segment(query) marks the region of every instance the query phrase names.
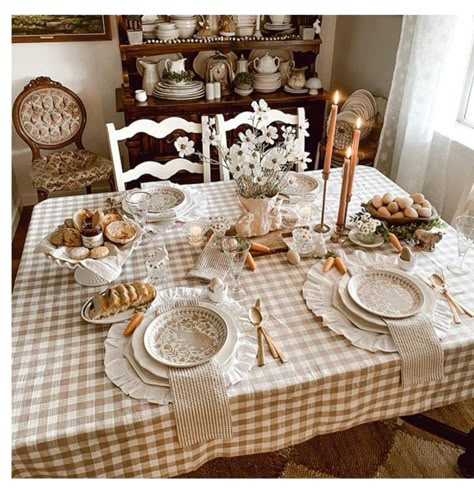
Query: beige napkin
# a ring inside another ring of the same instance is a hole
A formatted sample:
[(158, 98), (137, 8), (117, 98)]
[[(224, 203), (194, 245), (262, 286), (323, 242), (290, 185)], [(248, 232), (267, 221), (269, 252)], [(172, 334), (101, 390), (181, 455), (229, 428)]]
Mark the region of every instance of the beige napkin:
[(212, 236), (202, 251), (195, 265), (188, 274), (188, 278), (194, 278), (205, 281), (209, 281), (216, 277), (224, 278), (229, 269), (229, 265), (228, 260), (223, 252), (213, 244)]
[(441, 380), (444, 376), (444, 353), (439, 340), (434, 330), (430, 320), (423, 312), (411, 317), (402, 319), (384, 319), (394, 340), (401, 357), (401, 384), (405, 387), (428, 382)]
[(179, 443), (183, 447), (187, 447), (197, 443), (218, 439), (232, 439), (232, 421), (229, 402), (223, 376), (215, 361), (212, 360), (203, 364), (189, 368), (169, 368), (169, 377), (171, 389), (173, 396), (173, 403)]

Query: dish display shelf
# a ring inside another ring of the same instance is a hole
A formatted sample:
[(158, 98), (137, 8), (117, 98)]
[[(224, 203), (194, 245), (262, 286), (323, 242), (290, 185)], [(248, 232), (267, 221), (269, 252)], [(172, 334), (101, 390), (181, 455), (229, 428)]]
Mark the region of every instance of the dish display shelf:
[[(222, 96), (219, 100), (208, 101), (204, 98), (190, 101), (173, 101), (158, 99), (150, 95), (145, 103), (137, 103), (134, 98), (134, 91), (142, 88), (142, 78), (137, 68), (137, 58), (164, 54), (181, 53), (186, 59), (186, 68), (192, 70), (194, 59), (200, 51), (219, 51), (225, 53), (233, 52), (239, 57), (243, 55), (248, 59), (252, 50), (285, 50), (293, 52), (293, 57), (297, 67), (307, 66), (306, 77), (314, 76), (317, 58), (320, 49), (321, 39), (304, 40), (295, 35), (290, 39), (281, 39), (277, 37), (265, 37), (265, 39), (221, 40), (202, 42), (195, 40), (180, 40), (180, 42), (145, 42), (139, 45), (128, 45), (125, 16), (118, 16), (119, 36), (123, 79), (122, 86), (116, 89), (116, 111), (124, 113), (126, 126), (136, 120), (145, 118), (154, 120), (158, 122), (170, 116), (180, 115), (189, 120), (199, 122), (202, 115), (213, 116), (220, 113), (226, 118), (230, 118), (243, 111), (248, 111), (253, 100), (263, 98), (267, 101), (270, 107), (294, 114), (298, 107), (304, 107), (310, 126), (310, 137), (306, 141), (306, 148), (313, 162), (308, 166), (314, 169), (317, 148), (322, 136), (326, 102), (329, 96), (325, 90), (316, 95), (287, 93), (281, 88), (275, 92), (265, 94), (254, 91), (248, 96), (240, 96), (234, 93)], [(171, 135), (165, 140), (158, 141), (148, 136), (141, 134), (127, 141), (130, 168), (146, 160), (155, 160), (163, 163), (177, 156), (173, 143), (176, 136)], [(202, 177), (186, 173), (171, 179), (181, 183), (199, 182)], [(297, 33), (299, 25), (307, 22), (304, 16), (293, 16)], [(212, 179), (218, 179), (219, 171), (214, 167)], [(200, 141), (196, 137), (196, 148), (200, 148)], [(196, 74), (196, 80), (201, 78)]]

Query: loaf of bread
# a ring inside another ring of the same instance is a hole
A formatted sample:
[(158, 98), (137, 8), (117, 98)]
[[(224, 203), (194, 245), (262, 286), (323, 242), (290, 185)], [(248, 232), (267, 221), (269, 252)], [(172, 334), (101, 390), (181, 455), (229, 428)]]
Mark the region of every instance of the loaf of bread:
[(113, 315), (131, 308), (137, 308), (148, 304), (152, 302), (156, 295), (156, 291), (153, 285), (142, 281), (136, 280), (137, 281), (117, 285), (108, 289), (103, 293), (96, 293), (93, 298), (90, 313), (91, 319), (101, 319)]

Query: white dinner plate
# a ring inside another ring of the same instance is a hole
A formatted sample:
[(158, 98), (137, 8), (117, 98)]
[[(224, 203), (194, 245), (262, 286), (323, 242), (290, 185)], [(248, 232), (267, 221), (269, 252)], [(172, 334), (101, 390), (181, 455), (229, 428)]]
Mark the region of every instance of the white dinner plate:
[(319, 187), (319, 181), (315, 178), (305, 173), (292, 172), (288, 172), (286, 179), (288, 183), (282, 188), (281, 193), (285, 195), (292, 196), (301, 196), (316, 191)]
[(356, 274), (351, 277), (347, 286), (347, 290), (353, 301), (365, 310), (380, 317), (398, 319), (409, 317), (414, 315), (422, 310), (424, 302), (424, 295), (419, 286), (406, 275), (401, 274), (386, 270), (367, 270), (367, 271)]

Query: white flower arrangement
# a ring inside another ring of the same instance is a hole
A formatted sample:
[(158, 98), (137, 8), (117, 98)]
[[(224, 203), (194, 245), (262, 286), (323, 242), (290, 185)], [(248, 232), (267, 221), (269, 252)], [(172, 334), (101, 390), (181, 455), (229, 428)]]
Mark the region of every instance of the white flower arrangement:
[[(238, 187), (239, 194), (246, 198), (271, 197), (277, 195), (285, 183), (285, 177), (288, 171), (295, 167), (300, 166), (305, 169), (310, 161), (309, 153), (299, 148), (299, 143), (296, 138), (296, 129), (291, 126), (282, 126), (280, 131), (274, 126), (265, 124), (269, 107), (265, 100), (252, 101), (253, 116), (249, 124), (250, 128), (238, 133), (238, 141), (229, 148), (224, 148), (220, 143), (220, 139), (215, 126), (215, 118), (209, 118), (208, 135), (205, 142), (216, 147), (222, 162), (207, 158), (200, 152), (195, 151), (193, 142), (186, 137), (179, 137), (174, 144), (180, 157), (196, 154), (201, 160), (208, 159), (213, 164), (221, 164), (229, 170)], [(309, 135), (307, 131), (309, 124), (306, 120), (299, 129), (305, 136)]]
[(356, 226), (360, 234), (365, 235), (371, 235), (375, 234), (377, 228), (382, 223), (378, 220), (373, 218), (370, 213), (366, 212), (362, 214), (352, 222), (356, 225)]

